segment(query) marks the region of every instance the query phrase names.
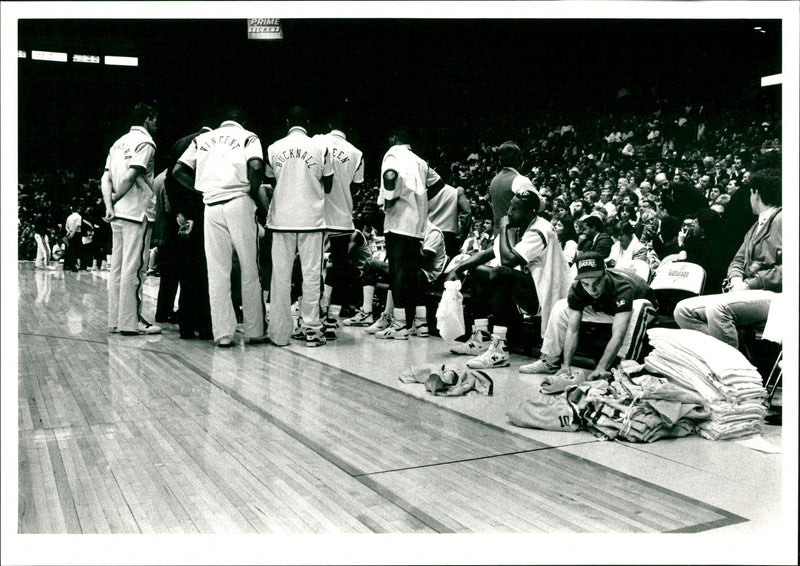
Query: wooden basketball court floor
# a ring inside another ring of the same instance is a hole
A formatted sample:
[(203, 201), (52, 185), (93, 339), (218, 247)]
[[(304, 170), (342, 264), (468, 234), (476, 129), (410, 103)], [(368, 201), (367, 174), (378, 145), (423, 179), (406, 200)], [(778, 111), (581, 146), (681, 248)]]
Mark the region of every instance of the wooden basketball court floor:
[[(198, 340), (179, 340), (177, 326), (165, 325), (163, 335), (127, 337), (108, 333), (106, 323), (106, 272), (35, 271), (30, 263), (20, 262), (18, 273), (18, 533), (675, 533), (732, 533), (745, 535), (771, 532), (785, 519), (782, 498), (782, 455), (759, 452), (736, 442), (712, 442), (698, 437), (660, 441), (647, 445), (600, 441), (588, 433), (549, 432), (515, 427), (506, 421), (505, 410), (529, 378), (516, 371), (527, 359), (513, 355), (511, 367), (490, 371), (495, 381), (495, 396), (432, 397), (421, 384), (400, 384), (397, 377), (410, 364), (434, 362), (463, 365), (464, 358), (450, 355), (441, 338), (412, 338), (407, 342), (379, 341), (354, 328), (341, 329), (339, 339), (321, 348), (241, 344), (226, 350)], [(152, 320), (158, 279), (147, 280), (144, 314)], [(780, 448), (782, 428), (766, 426), (763, 439)]]

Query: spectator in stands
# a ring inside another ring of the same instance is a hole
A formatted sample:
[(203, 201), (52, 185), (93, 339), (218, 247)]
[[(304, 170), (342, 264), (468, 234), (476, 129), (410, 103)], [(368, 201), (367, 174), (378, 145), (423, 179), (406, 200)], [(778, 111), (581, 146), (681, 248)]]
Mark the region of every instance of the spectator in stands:
[(655, 186), (659, 193), (662, 207), (668, 215), (681, 219), (689, 213), (709, 207), (705, 197), (700, 191), (682, 182), (669, 181), (665, 173), (658, 173), (655, 179)]
[(566, 261), (571, 266), (577, 253), (578, 243), (578, 235), (576, 231), (571, 217), (567, 215), (563, 215), (555, 218), (553, 222), (553, 226), (563, 250)]
[(612, 200), (613, 196), (613, 191), (609, 188), (603, 188), (600, 193), (599, 200), (603, 207), (607, 213), (607, 217), (614, 217), (617, 213), (617, 209), (615, 205)]
[(680, 327), (697, 330), (710, 335), (734, 347), (739, 345), (737, 326), (766, 321), (773, 297), (782, 290), (782, 235), (781, 178), (779, 169), (766, 169), (752, 174), (748, 188), (753, 212), (758, 215), (758, 220), (745, 235), (744, 240), (728, 268), (727, 277), (723, 285), (725, 292), (721, 294), (707, 295), (686, 299), (678, 303), (674, 312), (675, 320)]
[(599, 253), (606, 259), (609, 255), (613, 244), (611, 236), (604, 231), (604, 223), (602, 218), (596, 214), (591, 214), (579, 220), (577, 229), (580, 235), (580, 239), (578, 245), (578, 252), (589, 252), (591, 251)]
[(721, 260), (719, 252), (720, 229), (721, 221), (719, 214), (712, 210), (708, 209), (688, 215), (684, 220), (678, 238), (680, 250), (676, 253), (663, 258), (662, 262), (681, 261), (687, 261), (702, 266), (706, 272), (705, 290), (707, 294), (719, 292), (727, 270), (727, 262)]
[(635, 235), (633, 226), (629, 222), (621, 221), (613, 225), (612, 238), (614, 242), (609, 255), (605, 260), (607, 266), (612, 268), (617, 266), (630, 265), (633, 260), (639, 260), (649, 264), (648, 259), (648, 251), (646, 247)]
[[(482, 233), (481, 230), (484, 222), (477, 218), (472, 221), (473, 226), (470, 233), (464, 241), (460, 249), (460, 254), (471, 255), (481, 250)], [(491, 226), (490, 228), (490, 237), (491, 235)]]

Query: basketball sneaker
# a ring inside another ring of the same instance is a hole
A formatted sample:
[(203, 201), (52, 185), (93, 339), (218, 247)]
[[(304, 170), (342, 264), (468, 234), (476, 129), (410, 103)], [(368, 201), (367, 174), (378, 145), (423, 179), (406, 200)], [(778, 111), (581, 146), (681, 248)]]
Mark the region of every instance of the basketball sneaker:
[(336, 340), (336, 330), (339, 326), (338, 320), (334, 318), (326, 316), (322, 320), (323, 330), (326, 340)]
[(425, 338), (429, 337), (429, 331), (428, 327), (427, 320), (422, 318), (415, 318), (414, 322), (410, 331), (410, 334), (419, 337)]
[(366, 332), (370, 334), (374, 334), (380, 331), (382, 331), (388, 328), (392, 325), (393, 319), (392, 314), (384, 312), (373, 324), (366, 328)]
[(353, 316), (344, 320), (343, 323), (344, 326), (357, 326), (355, 327), (369, 326), (375, 322), (372, 313), (368, 313), (359, 308)]
[(473, 327), (473, 332), (470, 338), (464, 343), (457, 343), (450, 348), (451, 353), (462, 355), (471, 355), (475, 356), (484, 352), (490, 347), (492, 341), (490, 333), (485, 329)]
[(505, 340), (495, 337), (493, 337), (489, 347), (486, 351), (466, 363), (467, 367), (474, 369), (487, 369), (491, 368), (504, 367), (509, 365), (509, 357), (508, 348)]
[(559, 365), (550, 365), (542, 358), (531, 363), (520, 366), (519, 372), (525, 374), (546, 374), (551, 375), (556, 373), (559, 369)]
[(305, 336), (306, 346), (309, 347), (316, 347), (323, 346), (326, 342), (326, 337), (322, 331), (314, 330), (308, 330)]
[(389, 327), (375, 333), (375, 337), (379, 339), (408, 340), (410, 330), (405, 327), (405, 323), (398, 321), (394, 321)]

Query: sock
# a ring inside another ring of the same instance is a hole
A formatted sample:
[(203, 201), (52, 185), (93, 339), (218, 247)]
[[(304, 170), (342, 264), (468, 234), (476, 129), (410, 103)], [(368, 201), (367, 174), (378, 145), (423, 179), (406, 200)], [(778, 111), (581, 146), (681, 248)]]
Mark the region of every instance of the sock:
[(373, 286), (363, 286), (363, 298), (362, 311), (366, 313), (371, 313), (373, 304), (375, 287)]
[(341, 305), (330, 305), (328, 308), (328, 318), (336, 319), (338, 320), (341, 310)]
[(473, 327), (473, 331), (480, 331), (485, 336), (490, 334), (488, 327), (489, 327), (489, 322), (487, 318), (481, 319), (475, 319)]
[(505, 341), (507, 332), (507, 327), (495, 325), (492, 335), (494, 339), (495, 338)]
[(415, 309), (415, 318), (418, 319), (426, 321), (427, 319), (427, 312), (426, 308), (423, 304), (422, 306), (416, 306)]
[(393, 317), (396, 324), (405, 327), (406, 323), (406, 316), (404, 308), (393, 308)]

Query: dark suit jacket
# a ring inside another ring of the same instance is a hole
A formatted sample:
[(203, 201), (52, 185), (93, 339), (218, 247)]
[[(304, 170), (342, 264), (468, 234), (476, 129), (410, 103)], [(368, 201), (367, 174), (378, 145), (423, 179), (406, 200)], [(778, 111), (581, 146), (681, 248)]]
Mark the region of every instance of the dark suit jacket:
[(599, 232), (594, 239), (587, 239), (580, 242), (578, 248), (578, 252), (597, 252), (605, 258), (609, 257), (613, 242), (613, 241), (610, 235), (604, 232)]

